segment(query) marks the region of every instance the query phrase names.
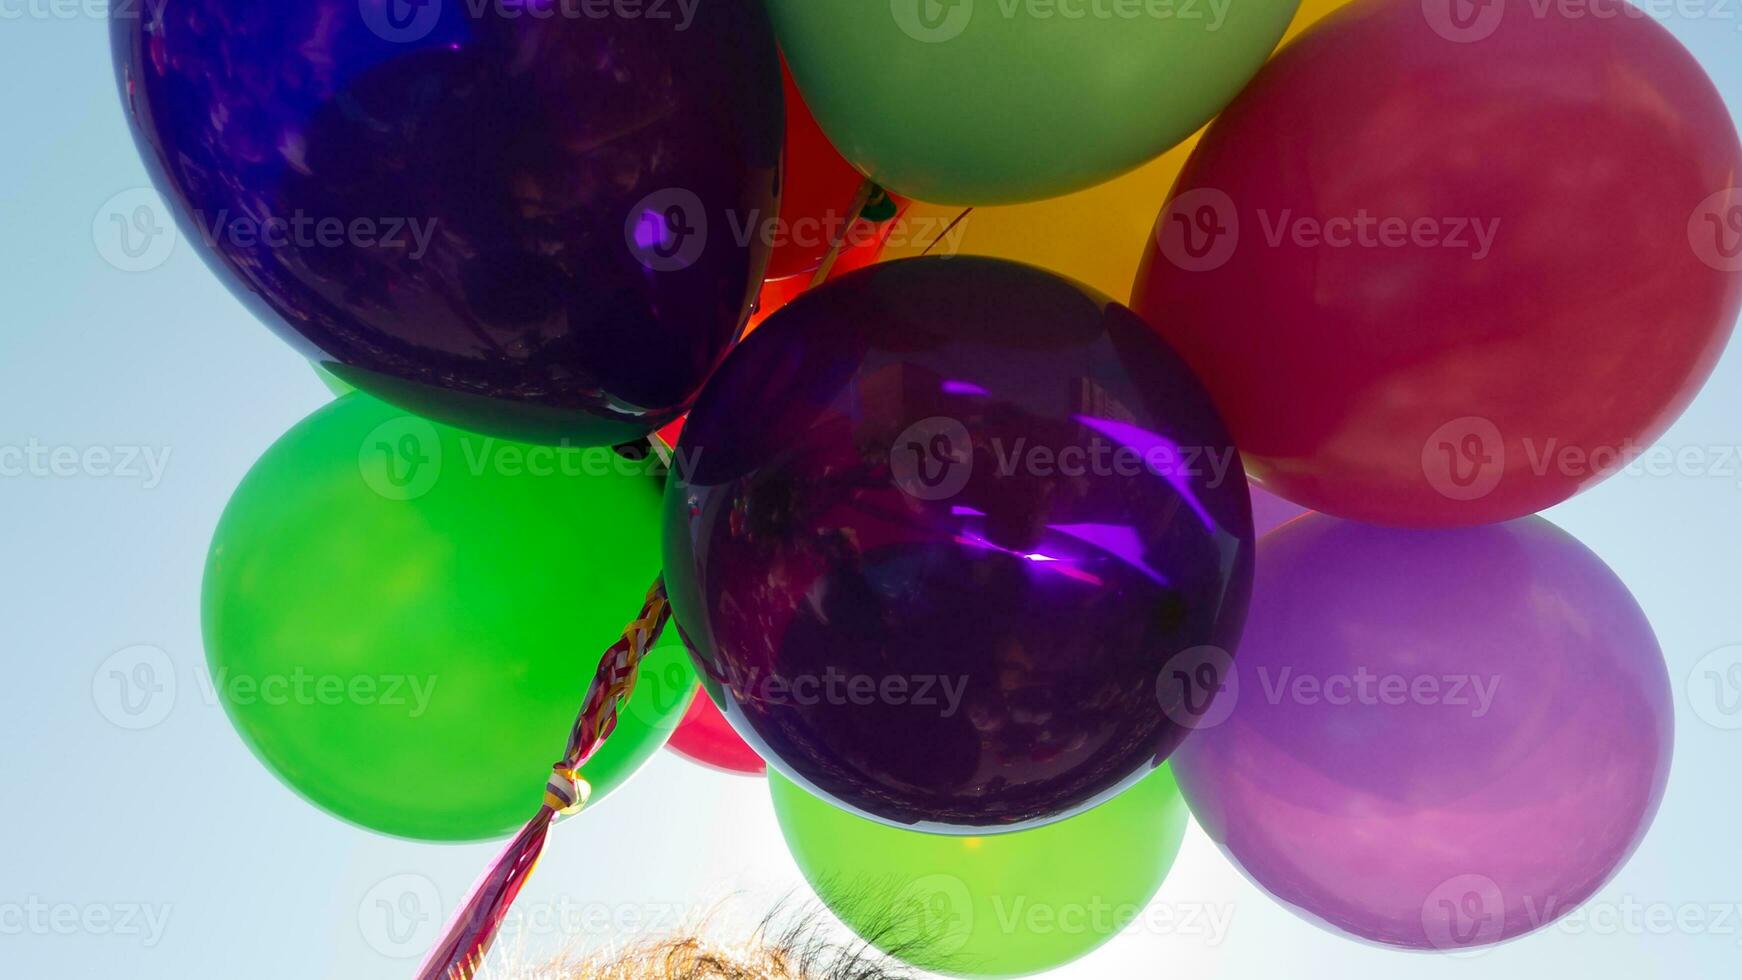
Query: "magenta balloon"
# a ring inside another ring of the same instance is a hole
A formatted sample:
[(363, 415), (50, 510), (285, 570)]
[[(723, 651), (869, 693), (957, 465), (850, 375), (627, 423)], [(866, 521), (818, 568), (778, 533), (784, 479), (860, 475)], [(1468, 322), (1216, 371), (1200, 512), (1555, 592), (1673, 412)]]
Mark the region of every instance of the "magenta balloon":
[[(1454, 532), (1380, 529), (1312, 514), (1263, 539), (1250, 618), (1231, 671), (1174, 760), (1178, 779), (1199, 822), (1252, 881), (1304, 917), (1332, 930), (1395, 947), (1450, 950), (1492, 944), (1530, 932), (1575, 909), (1612, 876), (1639, 843), (1659, 804), (1672, 758), (1672, 711), (1666, 667), (1651, 628), (1621, 581), (1574, 538), (1540, 518)], [(1202, 679), (1208, 657), (1163, 680)]]
[(1356, 0), (1286, 45), (1206, 132), (1176, 181), (1138, 275), (1132, 306), (1162, 332), (1211, 391), (1258, 485), (1312, 509), (1370, 523), (1420, 527), (1476, 526), (1536, 513), (1594, 484), (1664, 432), (1710, 375), (1742, 306), (1742, 156), (1727, 106), (1696, 60), (1660, 25), (1619, 3), (1609, 17), (1556, 4), (1411, 0)]

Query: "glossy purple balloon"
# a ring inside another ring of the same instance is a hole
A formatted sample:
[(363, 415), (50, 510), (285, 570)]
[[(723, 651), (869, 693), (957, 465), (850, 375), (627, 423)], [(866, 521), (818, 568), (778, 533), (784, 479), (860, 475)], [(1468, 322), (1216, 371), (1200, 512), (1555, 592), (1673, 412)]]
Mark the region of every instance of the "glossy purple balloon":
[(761, 236), (734, 236), (733, 227), (775, 212), (783, 113), (777, 53), (762, 6), (752, 0), (707, 0), (685, 15), (597, 16), (576, 5), (468, 4), (456, 0), (156, 0), (117, 8), (111, 34), (123, 96), (142, 154), (184, 231), (250, 310), (342, 379), (409, 409), (472, 429), (538, 441), (601, 445), (632, 441), (681, 415), (739, 333), (768, 255)]
[(1650, 625), (1620, 580), (1574, 538), (1540, 518), (1456, 531), (1388, 531), (1313, 514), (1262, 539), (1252, 611), (1231, 673), (1174, 760), (1175, 772), (1199, 822), (1253, 882), (1319, 925), (1382, 945), (1449, 951), (1501, 942), (1549, 924), (1589, 898), (1631, 855), (1656, 813), (1670, 768), (1673, 718), (1666, 668)]
[(1015, 830), (1052, 821), (1101, 802), (1162, 763), (1185, 733), (1156, 703), (1160, 667), (1184, 648), (1236, 642), (1251, 585), (1251, 506), (1238, 456), (1203, 389), (1148, 325), (1124, 307), (1043, 270), (994, 259), (966, 258), (906, 260), (862, 270), (803, 297), (777, 314), (734, 353), (701, 397), (685, 429), (667, 499), (666, 570), (673, 606), (714, 696), (737, 731), (786, 774), (834, 802), (888, 823), (942, 832)]

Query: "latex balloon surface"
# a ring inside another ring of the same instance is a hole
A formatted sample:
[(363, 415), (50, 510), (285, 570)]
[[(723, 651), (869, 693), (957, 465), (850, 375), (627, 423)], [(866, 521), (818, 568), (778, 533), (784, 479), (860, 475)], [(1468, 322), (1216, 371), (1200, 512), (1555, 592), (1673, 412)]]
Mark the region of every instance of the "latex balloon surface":
[[(1196, 142), (1196, 134), (1158, 158), (1123, 176), (1072, 194), (1027, 204), (975, 208), (964, 216), (963, 207), (915, 202), (892, 233), (885, 254), (890, 259), (935, 255), (976, 254), (1026, 262), (1075, 279), (1118, 299), (1129, 296), (1154, 225), (1154, 214), (1162, 204)], [(1299, 6), (1284, 43), (1348, 0), (1308, 0)]]
[(866, 941), (905, 962), (936, 973), (960, 977), (1015, 977), (1041, 973), (1081, 958), (1139, 919), (1161, 886), (1179, 852), (1188, 816), (1172, 774), (1165, 766), (1102, 806), (1043, 828), (992, 837), (936, 836), (877, 824), (829, 805), (776, 774), (770, 780), (776, 814), (796, 862), (825, 905)]
[(709, 386), (685, 426), (666, 499), (666, 569), (675, 617), (696, 652), (715, 702), (761, 756), (815, 792), (891, 824), (949, 831), (1022, 829), (1062, 818), (1108, 798), (1161, 763), (1185, 733), (1157, 702), (1158, 670), (1183, 648), (1236, 642), (1250, 578), (1251, 512), (1244, 477), (1212, 405), (1181, 363), (1131, 311), (1041, 269), (966, 256), (890, 263), (859, 271), (800, 297), (747, 339)]
[(1742, 297), (1742, 192), (1734, 189), (1742, 157), (1727, 109), (1696, 61), (1649, 17), (1588, 17), (1556, 7), (1532, 16), (1505, 16), (1497, 3), (1468, 23), (1409, 0), (1363, 0), (1332, 15), (1283, 48), (1201, 139), (1160, 218), (1132, 301), (1179, 349), (1212, 391), (1258, 484), (1307, 507), (1373, 523), (1419, 526), (1476, 525), (1535, 513), (1598, 481), (1660, 435), (1693, 397), (1725, 346)]
[(1064, 4), (855, 0), (770, 0), (769, 7), (788, 62), (820, 124), (847, 159), (897, 194), (943, 204), (978, 205), (1016, 203), (1064, 194), (1106, 181), (1160, 155), (1201, 127), (1238, 92), (1281, 38), (1295, 10), (1295, 0), (1244, 0), (1224, 5), (1094, 4), (1073, 16)]
[(183, 230), (236, 295), (275, 331), (349, 383), (424, 415), (479, 431), (543, 442), (613, 445), (639, 438), (682, 413), (740, 332), (769, 253), (762, 236), (731, 233), (751, 215), (776, 214), (782, 115), (778, 58), (766, 17), (755, 0), (715, 0), (694, 6), (692, 18), (530, 16), (513, 6), (389, 0), (162, 0), (145, 16), (115, 16), (112, 35), (123, 99), (143, 156)]
[[(561, 752), (598, 662), (658, 574), (658, 494), (644, 468), (603, 449), (561, 450), (466, 435), (356, 393), (344, 396), (300, 423), (268, 450), (236, 490), (213, 538), (203, 589), (204, 632), (213, 686), (237, 730), (265, 765), (299, 794), (339, 817), (383, 833), (430, 840), (475, 840), (517, 830), (539, 807), (543, 779)], [(615, 733), (583, 771), (597, 803), (662, 746), (695, 694), (695, 677), (681, 645), (673, 641), (651, 653)]]
[(1294, 522), (1261, 540), (1252, 611), (1236, 658), (1183, 658), (1171, 677), (1188, 688), (1219, 687), (1174, 761), (1175, 773), (1200, 824), (1252, 881), (1304, 917), (1335, 931), (1391, 947), (1454, 950), (1493, 944), (1539, 929), (1575, 909), (1606, 883), (1639, 844), (1659, 805), (1672, 761), (1673, 711), (1666, 666), (1650, 625), (1622, 582), (1578, 541), (1538, 517), (1482, 528), (1424, 531), (1375, 528), (1315, 515)]
[(760, 775), (766, 771), (766, 762), (743, 741), (708, 697), (696, 697), (667, 744), (670, 749), (692, 761), (727, 772), (749, 775)]

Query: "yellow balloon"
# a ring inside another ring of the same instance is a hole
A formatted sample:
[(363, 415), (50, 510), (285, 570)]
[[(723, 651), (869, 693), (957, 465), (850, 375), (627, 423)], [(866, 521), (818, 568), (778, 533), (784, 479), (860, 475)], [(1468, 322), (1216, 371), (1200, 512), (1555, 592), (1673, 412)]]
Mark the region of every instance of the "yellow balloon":
[[(1129, 295), (1155, 219), (1179, 172), (1201, 136), (1200, 132), (1146, 165), (1122, 177), (1071, 195), (1022, 205), (968, 209), (914, 202), (893, 230), (883, 254), (884, 261), (918, 256), (968, 254), (1001, 257), (1040, 266), (1081, 281), (1123, 302)], [(1334, 10), (1352, 0), (1303, 0), (1283, 44)]]

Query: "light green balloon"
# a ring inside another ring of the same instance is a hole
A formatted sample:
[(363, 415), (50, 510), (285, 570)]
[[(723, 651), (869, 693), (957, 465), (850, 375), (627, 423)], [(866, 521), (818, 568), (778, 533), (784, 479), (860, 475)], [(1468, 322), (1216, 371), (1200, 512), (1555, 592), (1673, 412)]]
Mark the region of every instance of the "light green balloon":
[(915, 967), (957, 977), (1023, 977), (1067, 964), (1098, 948), (1140, 915), (1158, 891), (1180, 849), (1188, 814), (1170, 769), (1165, 766), (1113, 800), (1083, 814), (1033, 830), (987, 837), (937, 836), (886, 826), (847, 812), (814, 797), (771, 770), (769, 777), (776, 812), (792, 856), (825, 905), (867, 942)]
[(767, 0), (783, 50), (807, 102), (826, 133), (847, 158), (880, 184), (898, 193), (937, 204), (977, 206), (1014, 203), (1061, 195), (1112, 179), (1172, 148), (1218, 114), (1255, 74), (1288, 27), (1298, 0)]
[[(659, 484), (645, 469), (602, 449), (560, 450), (474, 436), (408, 414), (355, 392), (315, 412), (274, 444), (248, 473), (222, 516), (210, 551), (203, 589), (203, 627), (213, 684), (235, 727), (261, 760), (294, 790), (335, 815), (376, 831), (410, 838), (448, 841), (486, 839), (515, 831), (538, 810), (550, 768), (560, 757), (601, 655), (638, 611), (659, 570)], [(649, 656), (615, 733), (584, 770), (596, 802), (622, 783), (663, 745), (689, 705), (697, 685), (687, 654), (674, 634)]]

